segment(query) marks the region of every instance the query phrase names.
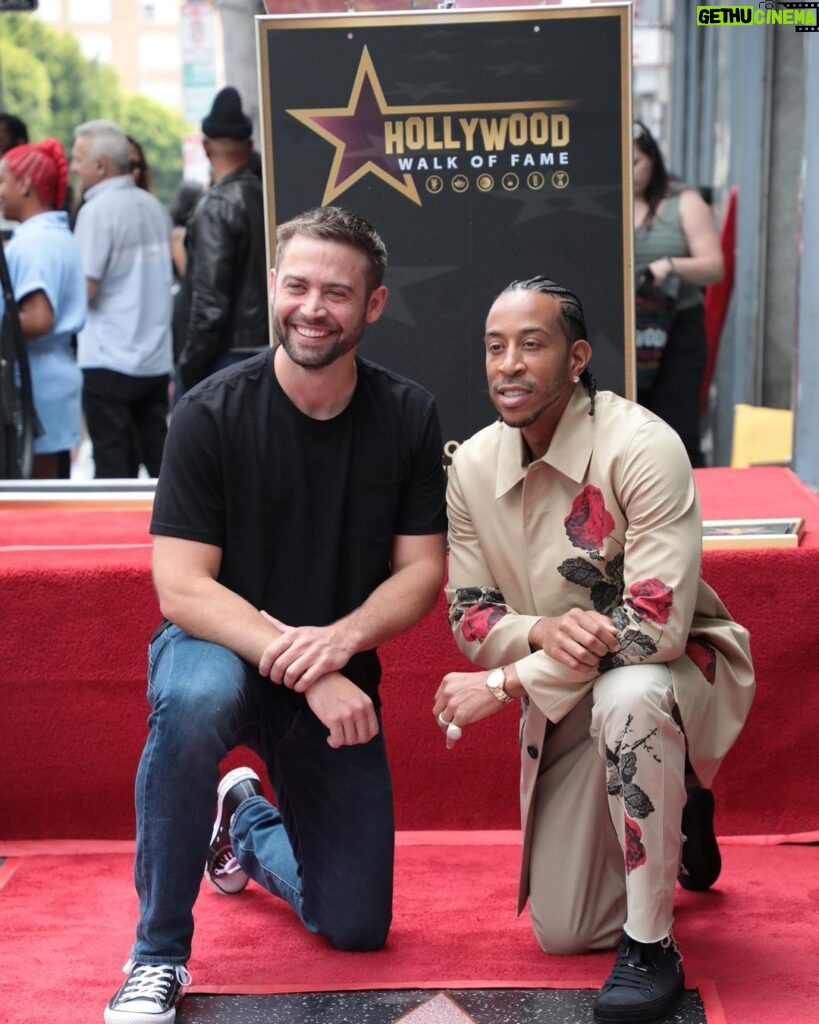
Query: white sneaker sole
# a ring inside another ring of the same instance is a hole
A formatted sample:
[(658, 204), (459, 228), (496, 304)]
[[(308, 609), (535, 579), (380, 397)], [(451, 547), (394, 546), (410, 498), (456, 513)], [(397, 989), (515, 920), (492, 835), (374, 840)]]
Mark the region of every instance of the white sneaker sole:
[[(224, 800), (226, 795), (237, 783), (248, 780), (260, 781), (259, 777), (253, 769), (246, 767), (240, 767), (228, 772), (220, 781), (217, 791), (218, 798), (215, 818), (210, 843), (215, 841), (221, 820)], [(222, 895), (228, 896), (233, 895), (241, 891), (247, 886), (248, 878), (244, 872), (237, 872), (236, 877), (236, 888), (232, 890), (228, 887), (230, 883), (217, 884), (206, 868), (204, 875), (213, 890)], [(166, 1024), (157, 1020), (156, 1024)], [(146, 1024), (155, 1024), (151, 1020)], [(142, 1024), (142, 1022), (134, 1022), (134, 1024)]]
[(130, 1011), (125, 1009), (119, 1010), (106, 1007), (104, 1013), (105, 1024), (173, 1024), (176, 1018), (176, 1011), (175, 1007), (163, 1013), (147, 1013), (143, 1011)]

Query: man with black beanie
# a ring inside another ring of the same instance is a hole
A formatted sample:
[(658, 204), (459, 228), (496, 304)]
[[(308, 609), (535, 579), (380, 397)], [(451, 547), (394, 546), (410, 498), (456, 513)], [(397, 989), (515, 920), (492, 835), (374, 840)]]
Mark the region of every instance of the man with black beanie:
[(269, 335), (262, 181), (249, 164), (253, 153), (252, 123), (243, 111), (238, 90), (228, 85), (215, 96), (211, 109), (202, 122), (204, 147), (212, 168), (212, 183), (192, 214), (186, 235), (187, 271), (183, 286), (183, 303), (188, 309), (187, 326), (177, 364), (177, 397), (212, 373), (255, 354), (269, 345)]

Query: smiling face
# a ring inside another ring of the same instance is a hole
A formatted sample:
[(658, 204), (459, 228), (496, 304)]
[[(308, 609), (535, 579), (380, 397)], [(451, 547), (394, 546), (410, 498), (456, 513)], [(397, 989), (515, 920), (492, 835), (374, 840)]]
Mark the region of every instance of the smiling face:
[(588, 342), (582, 339), (569, 343), (558, 300), (535, 290), (520, 289), (502, 293), (492, 307), (487, 318), (485, 339), (487, 376), (490, 398), (504, 422), (509, 426), (521, 429), (532, 451), (539, 455), (544, 451), (574, 387), (573, 377), (580, 374), (588, 362), (591, 352)]
[(366, 256), (350, 245), (296, 234), (280, 253), (279, 264), (270, 277), (274, 332), (293, 363), (308, 369), (320, 369), (330, 365), (357, 347), (367, 323), (372, 323), (379, 318), (386, 299), (386, 289), (382, 286), (369, 291)]

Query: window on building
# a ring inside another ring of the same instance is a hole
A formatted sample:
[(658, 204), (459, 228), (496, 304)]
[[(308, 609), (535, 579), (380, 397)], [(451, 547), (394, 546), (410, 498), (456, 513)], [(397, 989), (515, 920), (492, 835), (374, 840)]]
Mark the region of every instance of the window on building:
[(142, 21), (163, 24), (178, 24), (179, 18), (180, 0), (140, 0), (140, 17)]
[(172, 71), (179, 68), (181, 62), (179, 44), (176, 34), (144, 33), (140, 36), (138, 47), (139, 68), (144, 71)]
[(38, 6), (36, 14), (42, 20), (49, 23), (57, 22), (62, 16), (62, 4), (61, 0), (39, 0)]
[(112, 20), (112, 5), (111, 0), (70, 0), (69, 9), (69, 19), (72, 23), (81, 24), (85, 23), (104, 24), (110, 24)]
[(83, 56), (89, 60), (107, 64), (112, 62), (112, 41), (110, 35), (99, 32), (76, 32), (76, 38)]

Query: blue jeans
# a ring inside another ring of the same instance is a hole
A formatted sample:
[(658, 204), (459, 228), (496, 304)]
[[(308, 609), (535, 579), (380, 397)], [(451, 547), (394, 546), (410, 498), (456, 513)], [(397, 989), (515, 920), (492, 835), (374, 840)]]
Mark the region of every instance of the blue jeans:
[(266, 889), (290, 904), (308, 930), (324, 935), (336, 948), (359, 951), (378, 949), (384, 944), (391, 920), (394, 847), (392, 788), (382, 733), (368, 743), (334, 750), (326, 743), (327, 731), (300, 696), (259, 676), (258, 671), (225, 647), (192, 638), (176, 626), (168, 626), (150, 645), (148, 678), (149, 732), (136, 778), (137, 843), (135, 877), (141, 912), (132, 957), (138, 964), (184, 963), (189, 959), (193, 929), (193, 906), (198, 894), (213, 824), (220, 762), (228, 751), (242, 743), (264, 759), (279, 809), (260, 796), (244, 801), (234, 816), (231, 832), (235, 854), (244, 871)]

